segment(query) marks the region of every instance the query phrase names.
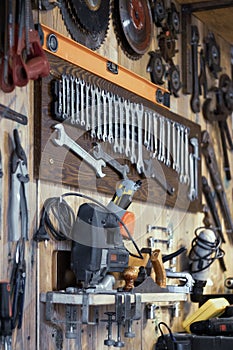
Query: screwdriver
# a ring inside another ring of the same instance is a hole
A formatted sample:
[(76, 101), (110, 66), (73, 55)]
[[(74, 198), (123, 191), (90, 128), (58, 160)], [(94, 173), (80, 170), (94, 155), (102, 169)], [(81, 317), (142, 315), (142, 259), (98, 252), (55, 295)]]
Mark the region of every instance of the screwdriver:
[(12, 316), (12, 310), (10, 296), (10, 283), (6, 281), (0, 281), (0, 336), (4, 342), (5, 347), (4, 345), (5, 350), (12, 350), (11, 344), (12, 342), (12, 328), (11, 324)]

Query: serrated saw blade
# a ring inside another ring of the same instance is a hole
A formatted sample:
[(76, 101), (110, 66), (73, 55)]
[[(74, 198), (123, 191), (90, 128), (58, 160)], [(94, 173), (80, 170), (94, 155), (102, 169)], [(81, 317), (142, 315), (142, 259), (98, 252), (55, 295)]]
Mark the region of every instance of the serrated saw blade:
[(115, 0), (114, 3), (113, 15), (113, 19), (116, 35), (120, 42), (123, 50), (126, 54), (128, 56), (133, 59), (139, 59), (148, 49), (150, 45), (152, 36), (152, 18), (151, 9), (148, 0), (141, 1), (131, 0)]
[(75, 12), (75, 16), (78, 20), (80, 24), (87, 32), (96, 33), (101, 32), (107, 29), (109, 24), (110, 10), (110, 0), (69, 0), (70, 6)]
[(104, 41), (106, 37), (108, 29), (108, 27), (98, 32), (90, 32), (84, 29), (81, 24), (79, 18), (76, 17), (74, 12), (69, 1), (70, 0), (59, 0), (59, 7), (66, 27), (72, 38), (72, 39), (85, 46), (93, 50), (95, 50), (99, 48)]

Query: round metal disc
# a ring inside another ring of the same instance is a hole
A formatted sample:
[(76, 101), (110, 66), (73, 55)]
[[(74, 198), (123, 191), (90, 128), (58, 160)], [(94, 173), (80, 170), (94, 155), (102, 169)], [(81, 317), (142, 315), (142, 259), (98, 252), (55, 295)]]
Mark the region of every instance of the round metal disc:
[(154, 0), (153, 3), (152, 7), (152, 11), (153, 19), (157, 27), (161, 26), (161, 22), (166, 18), (166, 11), (165, 7), (164, 0)]
[(149, 4), (147, 0), (141, 1), (131, 0), (127, 1), (123, 0), (119, 0), (119, 8), (120, 20), (123, 31), (127, 42), (130, 47), (134, 51), (138, 54), (143, 55), (147, 50), (150, 45), (151, 41), (152, 31), (152, 17), (150, 8)]
[(85, 46), (93, 50), (95, 50), (99, 48), (105, 39), (107, 32), (107, 30), (103, 30), (97, 33), (93, 33), (85, 31), (81, 26), (76, 17), (73, 16), (73, 14), (72, 9), (71, 9), (67, 0), (59, 0), (61, 14), (67, 29), (71, 35), (72, 39)]
[(109, 24), (110, 10), (110, 0), (69, 0), (70, 6), (74, 11), (74, 14), (81, 26), (87, 31), (91, 33), (97, 33), (107, 29)]
[(160, 54), (156, 52), (151, 52), (149, 53), (151, 57), (148, 65), (147, 70), (148, 71), (150, 72), (151, 80), (152, 82), (156, 84), (160, 84), (160, 85), (164, 83), (163, 80), (164, 73), (165, 71), (165, 66), (162, 61), (162, 58)]

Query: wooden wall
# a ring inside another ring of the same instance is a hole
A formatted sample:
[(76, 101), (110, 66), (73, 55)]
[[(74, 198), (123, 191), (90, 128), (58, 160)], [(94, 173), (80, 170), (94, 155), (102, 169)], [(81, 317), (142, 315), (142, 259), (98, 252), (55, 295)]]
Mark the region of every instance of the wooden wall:
[[(0, 279), (9, 279), (11, 269), (13, 246), (8, 244), (8, 237), (7, 212), (9, 196), (9, 160), (12, 149), (12, 137), (14, 127), (19, 130), (21, 139), (28, 158), (28, 166), (30, 177), (28, 192), (29, 223), (30, 235), (29, 240), (26, 244), (27, 278), (24, 319), (22, 329), (14, 332), (13, 341), (13, 349), (27, 350), (36, 349), (40, 350), (55, 349), (104, 349), (103, 341), (106, 337), (106, 323), (100, 322), (96, 325), (82, 325), (78, 339), (71, 340), (64, 338), (64, 324), (53, 324), (45, 321), (45, 304), (40, 301), (40, 294), (53, 290), (53, 273), (52, 268), (54, 252), (58, 250), (69, 250), (69, 243), (56, 242), (51, 239), (47, 244), (43, 243), (37, 244), (31, 239), (38, 226), (41, 208), (45, 199), (72, 190), (76, 191), (77, 189), (34, 178), (34, 94), (34, 86), (32, 82), (25, 88), (16, 88), (11, 94), (6, 94), (0, 91), (0, 103), (28, 116), (28, 125), (24, 126), (2, 118), (0, 131), (1, 139), (1, 148), (3, 159), (3, 220), (1, 230), (0, 253)], [(191, 242), (194, 237), (194, 231), (197, 227), (202, 226), (203, 213), (192, 213), (150, 203), (142, 203), (137, 200), (132, 203), (130, 210), (134, 212), (136, 216), (135, 239), (140, 248), (147, 245), (147, 225), (170, 226), (173, 230), (173, 246), (167, 251), (163, 245), (159, 246), (163, 253), (170, 252), (184, 244), (189, 251)], [(142, 313), (142, 319), (133, 324), (137, 336), (133, 339), (125, 339), (125, 350), (152, 349), (158, 334), (156, 326), (158, 321), (171, 322), (174, 330), (182, 330), (182, 319), (197, 306), (188, 301), (180, 304), (180, 310), (179, 317), (171, 319), (170, 310), (158, 307), (155, 320), (146, 320), (145, 313)], [(232, 214), (232, 183), (225, 180), (222, 168), (222, 155), (218, 129), (216, 125), (207, 124), (201, 113), (197, 116), (189, 108), (190, 95), (184, 96), (181, 89), (178, 98), (171, 96), (171, 110), (188, 119), (201, 125), (202, 130), (206, 129), (210, 132), (221, 170), (221, 173)], [(149, 80), (149, 76), (146, 70), (149, 57), (146, 53), (139, 61), (129, 60), (118, 46), (111, 20), (109, 30), (105, 41), (97, 52)], [(206, 292), (220, 293), (224, 291), (224, 279), (233, 275), (231, 245), (227, 242), (223, 247), (226, 253), (225, 259), (228, 271), (222, 273), (216, 261), (211, 268), (209, 282)], [(68, 35), (58, 8), (51, 11), (40, 13), (40, 21), (63, 34)], [(230, 46), (215, 34), (221, 49), (221, 65), (225, 73), (230, 74)], [(87, 194), (107, 204), (111, 197), (91, 190), (82, 190)], [(208, 30), (203, 24), (193, 17), (193, 24), (197, 24), (202, 35), (206, 34)], [(187, 268), (187, 259), (177, 260), (177, 270)], [(177, 63), (181, 66), (181, 35), (179, 35), (178, 46), (179, 52), (176, 56)], [(56, 307), (54, 317), (60, 320), (64, 315), (64, 309)], [(154, 27), (154, 34), (151, 46), (152, 51), (157, 48), (157, 31)], [(106, 308), (102, 306), (99, 310), (99, 320), (103, 319)], [(204, 161), (202, 160), (202, 174), (209, 177)], [(63, 347), (59, 347), (59, 334), (63, 334)], [(75, 208), (84, 201), (78, 200), (71, 203)], [(210, 84), (216, 84), (217, 82), (208, 77)], [(230, 153), (230, 161), (233, 166), (232, 157)], [(230, 119), (231, 129), (232, 134), (232, 124)]]

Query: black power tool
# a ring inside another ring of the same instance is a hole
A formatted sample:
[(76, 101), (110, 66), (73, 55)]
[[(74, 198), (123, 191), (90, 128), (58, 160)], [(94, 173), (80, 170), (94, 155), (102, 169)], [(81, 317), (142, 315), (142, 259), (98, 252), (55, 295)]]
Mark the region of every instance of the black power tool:
[(95, 287), (102, 282), (108, 272), (122, 272), (128, 265), (129, 253), (123, 243), (123, 236), (131, 239), (135, 219), (134, 214), (126, 210), (132, 201), (132, 198), (135, 192), (141, 185), (140, 181), (135, 182), (128, 179), (121, 182), (114, 195), (107, 207), (101, 206), (94, 203), (84, 203), (79, 208), (76, 220), (71, 233), (72, 244), (71, 255), (71, 267), (76, 277), (77, 283), (82, 285), (83, 288)]

